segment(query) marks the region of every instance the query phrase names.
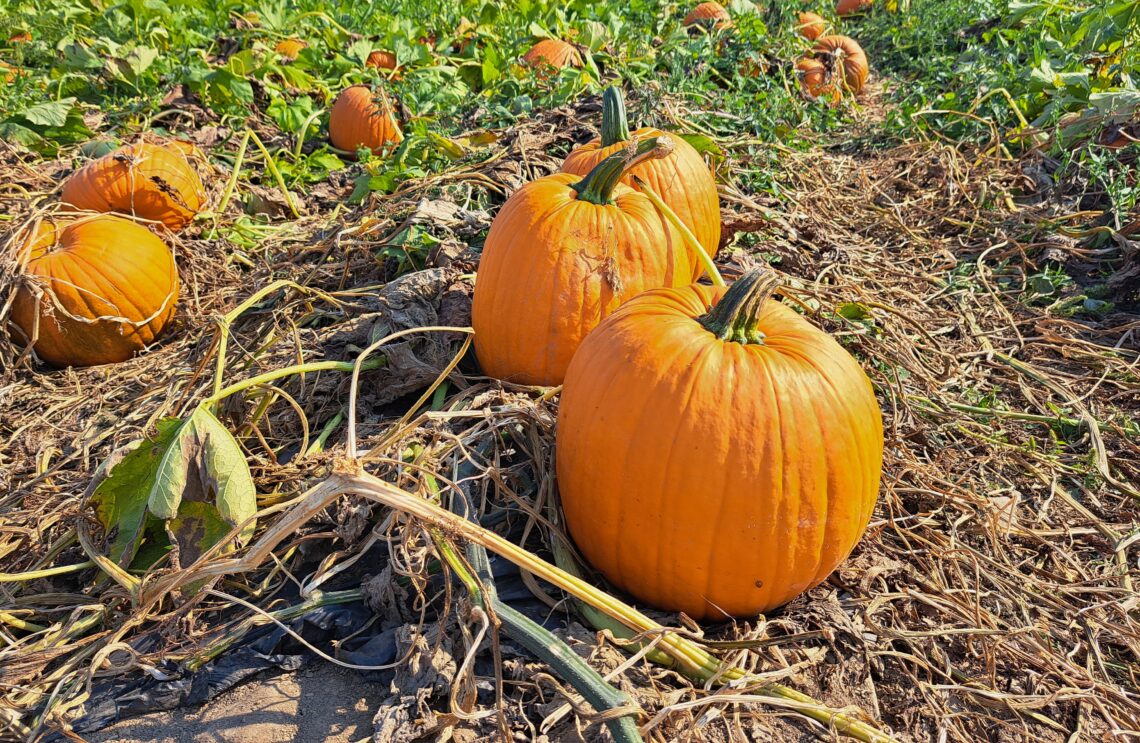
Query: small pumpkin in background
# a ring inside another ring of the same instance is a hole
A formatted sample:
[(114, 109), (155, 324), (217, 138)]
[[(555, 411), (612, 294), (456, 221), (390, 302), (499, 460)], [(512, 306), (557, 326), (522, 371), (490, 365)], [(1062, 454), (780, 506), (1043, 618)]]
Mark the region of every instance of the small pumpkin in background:
[(0, 59), (0, 76), (5, 84), (14, 83), (18, 76), (22, 76), (27, 73), (20, 68), (12, 65)]
[(604, 90), (601, 136), (572, 150), (561, 167), (561, 172), (585, 176), (603, 160), (626, 147), (631, 140), (661, 137), (669, 138), (673, 145), (671, 153), (665, 157), (645, 160), (627, 170), (621, 182), (634, 187), (633, 176), (641, 177), (677, 215), (711, 256), (717, 252), (721, 231), (719, 196), (715, 179), (700, 153), (681, 137), (646, 127), (630, 132), (624, 100), (619, 88), (612, 86)]
[(335, 148), (354, 152), (361, 148), (366, 148), (377, 154), (402, 141), (404, 137), (395, 115), (392, 103), (386, 93), (380, 89), (374, 89), (366, 85), (354, 85), (342, 91), (338, 96), (330, 112), (329, 127), (329, 138)]
[(383, 70), (397, 70), (397, 60), (394, 53), (386, 50), (374, 50), (369, 55), (365, 63), (366, 68), (367, 67)]
[(1109, 149), (1121, 149), (1131, 144), (1140, 142), (1140, 127), (1129, 124), (1113, 124), (1103, 129), (1098, 138), (1098, 143)]
[(883, 456), (883, 419), (870, 382), (857, 361), (834, 339), (770, 296), (775, 276), (754, 271), (727, 289), (697, 285), (648, 291), (624, 304), (583, 341), (566, 374), (557, 418), (555, 467), (568, 530), (585, 558), (613, 584), (650, 605), (703, 620), (750, 617), (777, 607), (820, 582), (852, 551), (868, 525), (878, 493)]
[(730, 27), (732, 23), (732, 18), (728, 11), (719, 3), (710, 1), (701, 3), (690, 10), (683, 20), (683, 25), (687, 27), (698, 25), (714, 28), (720, 30)]
[(827, 23), (825, 19), (817, 14), (810, 12), (800, 12), (798, 15), (797, 30), (802, 36), (811, 41), (816, 40), (826, 32), (827, 27)]
[(13, 34), (8, 38), (8, 42), (13, 44), (28, 43), (33, 40), (33, 36), (31, 32), (27, 30), (22, 30)]
[(841, 17), (845, 17), (857, 14), (863, 12), (872, 5), (872, 0), (838, 0), (835, 10), (837, 15)]
[(580, 68), (583, 63), (580, 53), (575, 46), (559, 39), (548, 39), (541, 39), (527, 51), (522, 60), (525, 65), (535, 70), (537, 75), (541, 78), (547, 78), (562, 68), (569, 67)]
[(846, 89), (855, 94), (861, 93), (869, 75), (869, 65), (868, 60), (861, 46), (852, 38), (842, 35), (828, 35), (817, 39), (814, 49), (814, 55), (816, 59), (823, 62), (833, 74), (838, 75)]
[(144, 142), (120, 148), (83, 166), (67, 179), (62, 189), (61, 202), (77, 210), (128, 214), (149, 221), (160, 222), (169, 229), (177, 231), (187, 226), (205, 205), (207, 194), (197, 173), (188, 161), (184, 144), (153, 144)]
[(563, 172), (529, 182), (511, 196), (491, 224), (477, 273), (472, 310), (476, 356), (485, 373), (511, 382), (536, 385), (559, 385), (577, 346), (602, 319), (628, 299), (649, 288), (687, 284), (699, 275), (700, 265), (673, 224), (667, 222), (648, 197), (619, 182), (624, 172), (647, 158), (668, 156), (669, 140), (649, 139), (626, 147), (601, 161), (585, 177)]
[(296, 59), (299, 55), (308, 45), (305, 41), (295, 38), (288, 38), (280, 41), (276, 44), (274, 49), (277, 54), (289, 61)]
[(55, 366), (90, 366), (125, 361), (155, 340), (174, 314), (179, 292), (179, 278), (173, 255), (163, 241), (145, 227), (119, 216), (100, 214), (71, 219), (47, 219), (36, 225), (26, 241), (20, 260), (24, 276), (14, 295), (10, 318), (27, 342), (34, 340), (34, 350), (42, 360)]
[(801, 90), (808, 99), (813, 101), (822, 100), (835, 105), (841, 98), (841, 92), (838, 87), (833, 84), (827, 69), (823, 63), (811, 58), (805, 58), (797, 61), (796, 68)]

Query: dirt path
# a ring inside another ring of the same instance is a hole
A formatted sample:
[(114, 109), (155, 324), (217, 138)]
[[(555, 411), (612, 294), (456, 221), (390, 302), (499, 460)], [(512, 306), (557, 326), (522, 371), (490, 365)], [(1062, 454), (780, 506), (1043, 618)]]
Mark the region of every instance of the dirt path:
[(86, 738), (91, 743), (133, 743), (137, 741), (152, 741), (156, 743), (271, 743), (280, 741), (345, 743), (371, 739), (373, 713), (388, 694), (387, 685), (367, 682), (359, 674), (324, 663), (316, 663), (297, 672), (261, 677), (240, 685), (201, 706), (145, 715), (117, 723)]

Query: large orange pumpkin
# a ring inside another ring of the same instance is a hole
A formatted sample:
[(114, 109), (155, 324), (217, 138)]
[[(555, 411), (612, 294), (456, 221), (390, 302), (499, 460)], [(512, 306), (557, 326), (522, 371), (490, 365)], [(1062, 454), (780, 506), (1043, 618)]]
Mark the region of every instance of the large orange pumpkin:
[(683, 21), (683, 26), (708, 25), (718, 29), (723, 29), (731, 26), (731, 15), (723, 6), (716, 2), (702, 2), (689, 11)]
[(796, 68), (801, 88), (806, 97), (813, 101), (822, 99), (833, 104), (838, 102), (841, 97), (841, 90), (831, 81), (826, 66), (817, 60), (808, 58), (797, 61)]
[(612, 85), (603, 93), (603, 117), (600, 137), (573, 150), (567, 157), (561, 168), (561, 172), (585, 175), (604, 159), (627, 146), (631, 138), (641, 139), (663, 137), (670, 139), (673, 145), (672, 153), (668, 157), (648, 160), (628, 170), (622, 182), (633, 186), (632, 176), (643, 179), (679, 217), (711, 256), (718, 250), (721, 228), (718, 193), (715, 179), (701, 155), (683, 139), (654, 128), (641, 128), (630, 134), (622, 92)]
[(356, 85), (347, 88), (339, 94), (330, 113), (329, 132), (331, 144), (342, 150), (355, 151), (361, 148), (368, 148), (374, 153), (378, 153), (403, 140), (403, 135), (389, 99), (383, 90), (371, 88), (365, 85)]
[(803, 36), (809, 40), (815, 40), (824, 34), (826, 30), (827, 24), (825, 19), (817, 14), (810, 12), (800, 12), (798, 16), (797, 30)]
[(863, 11), (871, 6), (873, 0), (838, 0), (836, 7), (836, 15), (843, 17), (853, 15)]
[(828, 35), (818, 39), (814, 48), (816, 59), (823, 61), (834, 74), (841, 70), (844, 86), (856, 95), (863, 89), (869, 74), (869, 66), (867, 57), (860, 45), (852, 38), (841, 35)]
[(632, 296), (652, 287), (686, 285), (698, 275), (701, 266), (676, 230), (644, 195), (620, 183), (622, 172), (648, 156), (666, 156), (667, 142), (651, 139), (606, 158), (584, 178), (563, 172), (527, 183), (508, 200), (494, 220), (486, 240), (477, 275), (473, 303), (474, 346), (484, 372), (511, 382), (541, 385), (559, 385), (578, 343), (607, 315)]
[(183, 145), (139, 143), (121, 148), (89, 163), (78, 170), (65, 182), (61, 195), (62, 202), (80, 210), (129, 214), (144, 220), (160, 222), (173, 231), (185, 228), (206, 203), (206, 192), (198, 175), (188, 161)]
[(549, 38), (541, 40), (532, 46), (522, 58), (524, 64), (535, 69), (540, 78), (544, 78), (567, 66), (578, 68), (582, 66), (582, 58), (576, 47), (562, 40)]
[(100, 214), (69, 220), (44, 220), (26, 242), (22, 259), (25, 283), (16, 290), (10, 317), (28, 341), (35, 339), (34, 350), (41, 359), (55, 366), (88, 366), (125, 361), (156, 339), (174, 313), (179, 292), (179, 277), (172, 253), (160, 239), (144, 227), (125, 218)]
[(869, 523), (880, 482), (883, 442), (881, 414), (869, 380), (857, 362), (836, 341), (785, 306), (768, 298), (772, 285), (753, 272), (727, 290), (699, 285), (646, 292), (618, 309), (583, 342), (567, 371), (557, 420), (556, 463), (559, 488), (569, 531), (585, 558), (613, 584), (652, 606), (706, 620), (753, 616), (780, 605), (820, 582), (850, 553)]

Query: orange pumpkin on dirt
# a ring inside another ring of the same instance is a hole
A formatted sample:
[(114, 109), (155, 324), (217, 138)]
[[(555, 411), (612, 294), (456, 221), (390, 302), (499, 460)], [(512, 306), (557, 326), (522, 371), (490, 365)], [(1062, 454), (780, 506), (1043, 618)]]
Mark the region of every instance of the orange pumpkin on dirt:
[(842, 35), (828, 35), (818, 39), (814, 48), (814, 58), (823, 62), (834, 75), (841, 71), (843, 86), (848, 90), (856, 94), (862, 91), (869, 75), (869, 66), (867, 57), (860, 45), (852, 38)]
[(124, 361), (154, 341), (173, 315), (179, 294), (179, 280), (174, 258), (167, 246), (147, 228), (122, 217), (100, 214), (69, 220), (43, 220), (26, 242), (21, 261), (24, 277), (14, 296), (10, 317), (25, 341), (34, 341), (34, 350), (42, 360), (55, 366), (90, 366)]
[(812, 41), (816, 40), (826, 32), (827, 24), (825, 19), (817, 14), (809, 12), (800, 12), (798, 16), (797, 31), (804, 37)]
[(824, 64), (814, 59), (806, 58), (798, 61), (796, 65), (797, 74), (802, 91), (808, 99), (813, 101), (822, 99), (833, 104), (840, 100), (841, 92), (829, 79), (828, 72)]
[(540, 78), (548, 77), (565, 67), (581, 68), (582, 64), (582, 59), (577, 47), (559, 39), (542, 39), (530, 48), (521, 60), (525, 65), (534, 69)]
[(850, 16), (864, 11), (871, 6), (873, 0), (838, 0), (836, 7), (836, 14), (841, 17)]
[(622, 306), (583, 341), (567, 371), (558, 412), (555, 453), (558, 485), (569, 532), (586, 559), (616, 586), (652, 606), (706, 620), (753, 616), (781, 605), (820, 582), (852, 551), (868, 525), (879, 490), (883, 448), (882, 416), (869, 380), (857, 361), (832, 338), (791, 309), (769, 298), (772, 285), (757, 272), (745, 276), (727, 290), (697, 284), (645, 292)]
[(404, 138), (399, 123), (396, 119), (391, 101), (383, 90), (372, 88), (366, 85), (356, 85), (345, 89), (338, 96), (330, 113), (329, 138), (334, 147), (353, 152), (364, 147), (377, 154), (401, 142)]
[(204, 206), (207, 195), (198, 174), (188, 161), (183, 144), (153, 144), (145, 142), (124, 147), (88, 163), (68, 178), (63, 187), (61, 197), (63, 203), (79, 210), (128, 214), (144, 220), (160, 222), (169, 229), (177, 231), (188, 225)]
[(607, 315), (631, 297), (649, 288), (689, 284), (701, 271), (697, 257), (690, 252), (676, 228), (666, 221), (648, 197), (620, 183), (624, 171), (646, 158), (667, 156), (668, 141), (651, 139), (609, 156), (584, 177), (562, 172), (527, 183), (510, 197), (491, 225), (477, 274), (472, 314), (476, 355), (485, 373), (517, 384), (558, 385), (581, 340)]
[(708, 26), (719, 30), (727, 28), (732, 25), (731, 15), (723, 6), (716, 2), (702, 2), (689, 11), (682, 22), (685, 27), (697, 25)]
[(667, 157), (647, 160), (627, 170), (622, 182), (635, 188), (633, 177), (637, 176), (645, 181), (678, 216), (711, 256), (718, 250), (721, 231), (719, 196), (715, 179), (701, 155), (685, 140), (654, 128), (639, 128), (631, 134), (621, 90), (612, 86), (603, 92), (603, 115), (600, 137), (571, 151), (561, 168), (561, 172), (585, 176), (604, 159), (628, 146), (631, 139), (643, 140), (654, 137), (667, 137), (672, 141), (673, 149)]

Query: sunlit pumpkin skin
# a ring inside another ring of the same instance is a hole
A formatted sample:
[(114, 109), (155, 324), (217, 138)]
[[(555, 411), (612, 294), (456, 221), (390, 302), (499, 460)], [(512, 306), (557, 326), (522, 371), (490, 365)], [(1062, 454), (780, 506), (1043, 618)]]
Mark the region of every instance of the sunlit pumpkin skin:
[(1121, 149), (1129, 145), (1140, 141), (1140, 133), (1134, 131), (1132, 126), (1128, 125), (1111, 125), (1102, 131), (1098, 138), (1098, 142), (1103, 146), (1109, 149)]
[(817, 39), (814, 49), (817, 60), (823, 57), (831, 57), (836, 70), (842, 69), (844, 87), (856, 94), (862, 91), (869, 74), (869, 65), (867, 57), (860, 45), (852, 38), (841, 35), (828, 35)]
[(728, 28), (732, 23), (731, 15), (723, 6), (716, 2), (702, 2), (689, 11), (683, 21), (683, 26), (704, 25), (719, 29)]
[(838, 0), (836, 7), (836, 14), (841, 17), (853, 15), (864, 11), (871, 6), (873, 0)]
[(646, 196), (618, 182), (629, 153), (618, 153), (600, 164), (587, 178), (562, 172), (527, 183), (508, 199), (493, 222), (485, 244), (476, 279), (472, 321), (476, 354), (484, 373), (516, 384), (559, 385), (577, 345), (602, 319), (628, 299), (649, 288), (689, 284), (701, 270), (696, 257), (689, 252), (680, 234), (666, 221)]
[(289, 61), (297, 58), (303, 49), (307, 48), (308, 44), (302, 40), (294, 38), (288, 38), (278, 42), (275, 47), (275, 52)]
[(817, 14), (809, 12), (799, 12), (798, 17), (797, 30), (803, 37), (813, 41), (817, 39), (825, 33), (827, 25), (826, 20)]
[[(751, 617), (783, 604), (823, 580), (852, 551), (870, 520), (879, 487), (883, 446), (881, 413), (864, 370), (835, 340), (777, 301), (760, 301), (754, 326), (763, 336), (722, 327), (720, 336), (705, 326), (712, 306), (741, 297), (704, 285), (648, 291), (619, 308), (582, 343), (567, 372), (559, 406), (556, 440), (558, 485), (569, 531), (584, 557), (612, 583), (647, 604), (703, 620)], [(764, 287), (753, 282), (745, 291)]]
[(582, 58), (576, 47), (564, 41), (557, 39), (542, 39), (531, 47), (522, 58), (524, 64), (534, 69), (539, 77), (544, 78), (563, 68), (568, 67), (580, 68), (582, 64)]
[(633, 176), (643, 179), (679, 217), (711, 256), (718, 250), (721, 231), (719, 196), (715, 179), (700, 153), (680, 137), (646, 127), (630, 134), (620, 90), (611, 86), (603, 95), (603, 113), (602, 136), (572, 150), (561, 167), (561, 172), (585, 175), (604, 159), (625, 147), (632, 137), (641, 140), (654, 137), (668, 137), (673, 145), (672, 154), (664, 158), (647, 160), (628, 170), (622, 182), (634, 187)]
[(140, 143), (121, 148), (82, 167), (65, 182), (61, 195), (62, 202), (79, 210), (128, 214), (144, 220), (158, 222), (175, 231), (185, 228), (203, 208), (208, 196), (197, 173), (188, 161), (182, 145)]
[(833, 104), (838, 102), (842, 96), (840, 90), (828, 80), (828, 73), (824, 64), (814, 59), (806, 58), (798, 61), (796, 65), (797, 74), (803, 93), (811, 100), (821, 100)]
[(2, 77), (5, 84), (14, 82), (18, 76), (22, 76), (26, 74), (25, 71), (6, 62), (0, 60), (0, 77)]
[(27, 43), (33, 40), (32, 32), (25, 30), (13, 34), (8, 38), (9, 43), (17, 44), (18, 43)]
[(25, 247), (25, 280), (38, 284), (44, 290), (38, 301), (33, 290), (22, 285), (15, 294), (10, 316), (28, 341), (36, 334), (35, 353), (44, 361), (55, 366), (88, 366), (122, 362), (155, 341), (175, 312), (179, 291), (179, 278), (172, 252), (153, 232), (127, 219), (111, 215), (93, 215), (72, 220), (42, 221)]
[(353, 152), (361, 148), (366, 148), (377, 154), (402, 141), (404, 137), (394, 113), (392, 103), (382, 89), (375, 90), (365, 85), (356, 85), (347, 88), (339, 94), (330, 113), (329, 128), (330, 140), (334, 147)]
[(374, 50), (369, 55), (364, 66), (384, 70), (395, 70), (397, 67), (396, 55), (392, 52), (383, 50)]

